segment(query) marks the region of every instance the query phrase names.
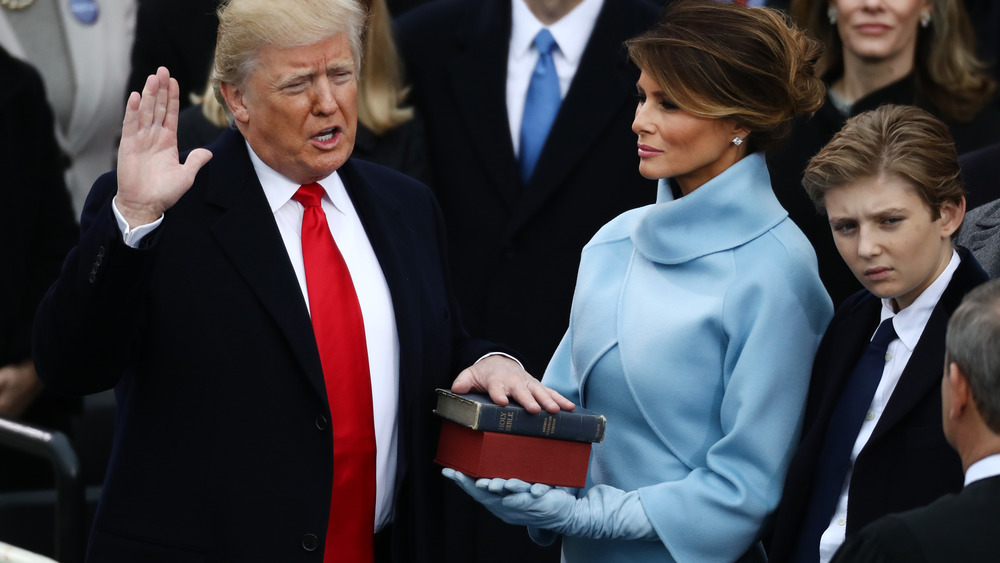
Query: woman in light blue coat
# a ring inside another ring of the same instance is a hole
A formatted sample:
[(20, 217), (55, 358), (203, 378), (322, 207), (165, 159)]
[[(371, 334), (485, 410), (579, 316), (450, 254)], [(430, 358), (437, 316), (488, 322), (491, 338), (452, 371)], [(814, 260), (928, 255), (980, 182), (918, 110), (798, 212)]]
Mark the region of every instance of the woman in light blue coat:
[[(812, 73), (818, 45), (790, 26), (777, 12), (708, 1), (677, 0), (669, 6), (659, 27), (628, 42), (631, 57), (641, 69), (634, 130), (638, 136), (639, 171), (647, 178), (661, 178), (655, 204), (627, 212), (603, 227), (583, 250), (569, 327), (541, 382), (567, 399), (608, 416), (605, 440), (593, 447), (586, 488), (576, 491), (504, 479), (472, 479), (448, 469), (445, 473), (503, 520), (528, 526), (533, 538), (543, 544), (563, 534), (563, 559), (568, 562), (665, 561), (765, 561), (759, 542), (766, 521), (777, 505), (790, 456), (798, 438), (813, 357), (833, 310), (819, 277), (813, 248), (774, 198), (762, 152), (780, 142), (794, 116), (819, 108), (824, 86)], [(483, 389), (502, 398), (519, 383), (466, 374), (455, 381), (454, 390)]]

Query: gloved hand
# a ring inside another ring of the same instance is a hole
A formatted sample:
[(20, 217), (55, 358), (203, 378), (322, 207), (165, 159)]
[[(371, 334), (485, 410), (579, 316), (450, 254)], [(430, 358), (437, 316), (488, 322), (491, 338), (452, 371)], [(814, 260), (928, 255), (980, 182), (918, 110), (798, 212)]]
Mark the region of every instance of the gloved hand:
[(656, 535), (641, 505), (637, 491), (626, 492), (604, 485), (598, 485), (590, 489), (585, 497), (577, 499), (568, 489), (541, 484), (532, 485), (516, 479), (480, 479), (475, 481), (461, 473), (445, 468), (443, 474), (454, 481), (471, 496), (504, 521), (513, 524), (545, 529), (569, 536), (596, 538), (633, 539), (656, 539)]

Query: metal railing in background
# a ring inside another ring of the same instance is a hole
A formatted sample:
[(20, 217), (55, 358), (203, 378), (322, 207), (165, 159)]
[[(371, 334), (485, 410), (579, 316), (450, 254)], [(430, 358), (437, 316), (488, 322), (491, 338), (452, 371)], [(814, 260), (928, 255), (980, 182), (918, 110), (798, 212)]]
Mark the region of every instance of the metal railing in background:
[(50, 432), (31, 426), (0, 417), (0, 445), (12, 448), (40, 457), (46, 458), (52, 463), (55, 476), (56, 498), (54, 520), (55, 544), (55, 559), (61, 563), (82, 563), (84, 557), (85, 535), (85, 509), (84, 486), (80, 472), (80, 463), (76, 453), (65, 434), (58, 432)]

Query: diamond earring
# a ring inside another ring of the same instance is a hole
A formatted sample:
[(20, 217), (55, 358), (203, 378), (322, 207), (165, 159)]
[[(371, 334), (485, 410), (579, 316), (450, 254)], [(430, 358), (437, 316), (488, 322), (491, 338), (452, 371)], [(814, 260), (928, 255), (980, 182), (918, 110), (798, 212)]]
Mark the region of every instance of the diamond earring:
[(830, 6), (827, 11), (827, 16), (830, 24), (835, 25), (837, 21), (838, 11), (836, 7)]
[(732, 140), (732, 144), (736, 146), (740, 146), (743, 142), (743, 138), (742, 140), (740, 137), (736, 137)]
[(928, 28), (931, 22), (932, 15), (930, 11), (925, 11), (921, 13), (920, 20), (920, 26), (923, 28)]

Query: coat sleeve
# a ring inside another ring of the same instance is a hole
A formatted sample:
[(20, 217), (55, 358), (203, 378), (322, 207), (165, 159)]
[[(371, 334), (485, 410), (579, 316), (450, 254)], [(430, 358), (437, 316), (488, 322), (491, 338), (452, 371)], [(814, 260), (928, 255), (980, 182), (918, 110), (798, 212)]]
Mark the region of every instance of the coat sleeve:
[[(64, 394), (82, 395), (109, 389), (117, 383), (131, 354), (138, 349), (144, 323), (145, 297), (152, 271), (155, 248), (134, 249), (125, 245), (111, 209), (111, 200), (116, 190), (115, 172), (100, 177), (91, 191), (82, 215), (80, 241), (67, 257), (60, 276), (43, 299), (37, 313), (33, 331), (33, 356), (40, 379), (50, 388)], [(152, 243), (155, 237), (151, 234), (145, 242)]]
[(708, 449), (704, 466), (694, 468), (684, 479), (639, 488), (642, 504), (661, 540), (677, 561), (735, 561), (759, 539), (764, 524), (778, 503), (786, 471), (799, 433), (814, 353), (833, 311), (831, 303), (805, 253), (789, 251), (778, 239), (770, 237), (755, 244), (756, 250), (734, 249), (732, 279), (724, 298), (721, 321), (726, 341), (721, 403), (709, 408), (717, 408), (722, 434)]

